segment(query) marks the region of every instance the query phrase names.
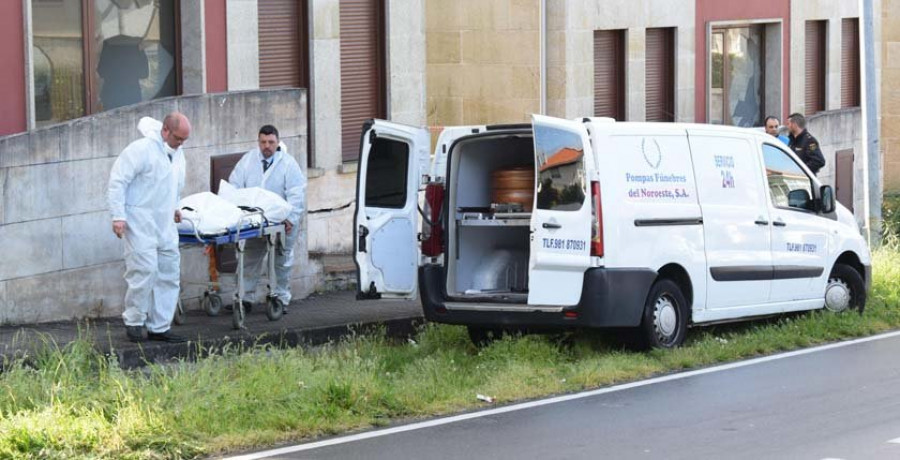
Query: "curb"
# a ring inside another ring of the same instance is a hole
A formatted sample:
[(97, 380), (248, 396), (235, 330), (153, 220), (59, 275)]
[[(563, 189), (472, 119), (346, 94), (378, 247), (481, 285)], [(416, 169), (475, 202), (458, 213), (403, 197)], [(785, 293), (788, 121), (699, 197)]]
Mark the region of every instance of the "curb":
[(356, 323), (310, 328), (283, 329), (278, 333), (265, 333), (257, 334), (235, 331), (237, 335), (205, 340), (201, 338), (184, 343), (176, 344), (154, 343), (150, 345), (144, 342), (132, 348), (115, 349), (108, 346), (99, 348), (103, 352), (117, 357), (120, 367), (127, 369), (141, 368), (149, 364), (162, 363), (174, 360), (185, 360), (192, 361), (220, 352), (225, 349), (232, 348), (250, 347), (258, 345), (271, 345), (279, 348), (298, 347), (311, 347), (337, 341), (343, 338), (358, 335), (371, 335), (383, 329), (385, 336), (391, 338), (406, 338), (414, 335), (418, 327), (425, 322), (423, 316), (412, 317), (362, 323)]

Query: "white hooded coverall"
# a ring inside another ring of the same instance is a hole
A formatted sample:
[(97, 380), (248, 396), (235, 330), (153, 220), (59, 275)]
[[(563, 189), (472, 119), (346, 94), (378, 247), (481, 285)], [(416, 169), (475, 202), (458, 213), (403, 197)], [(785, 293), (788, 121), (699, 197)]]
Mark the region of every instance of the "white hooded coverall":
[[(273, 292), (286, 306), (291, 301), (290, 281), (294, 249), (299, 233), (299, 224), (305, 208), (305, 196), (307, 179), (296, 160), (287, 153), (283, 143), (271, 158), (272, 163), (264, 173), (262, 164), (263, 156), (258, 147), (246, 153), (237, 164), (229, 177), (229, 182), (237, 188), (260, 187), (275, 193), (285, 199), (293, 208), (288, 218), (293, 226), (292, 232), (286, 235), (285, 249), (281, 255), (276, 250), (275, 267), (277, 285)], [(265, 241), (260, 240), (247, 240), (244, 257), (245, 269), (245, 280), (248, 299), (259, 301), (255, 292), (266, 251)]]
[[(108, 188), (108, 203), (113, 221), (126, 220), (125, 245), (125, 279), (128, 286), (125, 298), (124, 322), (128, 326), (145, 326), (149, 332), (160, 333), (169, 330), (179, 296), (180, 268), (180, 256), (178, 248), (178, 236), (174, 215), (185, 180), (185, 159), (181, 148), (177, 149), (170, 160), (165, 150), (159, 129), (143, 130), (145, 137), (129, 144), (120, 154), (111, 170)], [(157, 121), (151, 120), (155, 126), (163, 126)], [(145, 125), (146, 118), (140, 122)]]

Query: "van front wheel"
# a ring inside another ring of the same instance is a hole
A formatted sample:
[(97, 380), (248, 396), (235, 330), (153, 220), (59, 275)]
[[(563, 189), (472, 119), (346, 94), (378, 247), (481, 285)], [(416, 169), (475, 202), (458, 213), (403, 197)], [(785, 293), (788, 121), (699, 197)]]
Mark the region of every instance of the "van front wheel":
[(673, 348), (682, 344), (686, 338), (688, 317), (688, 307), (685, 297), (680, 288), (674, 281), (667, 279), (662, 279), (655, 282), (652, 286), (645, 305), (641, 326), (640, 326), (644, 344), (648, 348)]
[(839, 263), (834, 266), (828, 279), (825, 292), (825, 307), (829, 310), (835, 312), (840, 312), (855, 308), (862, 314), (866, 301), (865, 283), (862, 277), (858, 271), (849, 265)]

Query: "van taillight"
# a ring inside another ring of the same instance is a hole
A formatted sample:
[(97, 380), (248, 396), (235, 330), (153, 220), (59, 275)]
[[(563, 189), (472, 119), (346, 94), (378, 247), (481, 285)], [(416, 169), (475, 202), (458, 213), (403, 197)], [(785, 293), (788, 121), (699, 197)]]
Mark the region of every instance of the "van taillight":
[(423, 229), (422, 252), (425, 256), (435, 257), (443, 253), (443, 230), (441, 222), (441, 212), (443, 204), (444, 192), (443, 186), (439, 184), (430, 184), (426, 187), (425, 196), (425, 204), (424, 213), (433, 224), (429, 226), (427, 222), (423, 222)]
[(592, 209), (592, 223), (591, 254), (593, 256), (602, 257), (604, 253), (602, 215), (602, 210), (600, 190), (600, 183), (595, 181), (591, 183)]

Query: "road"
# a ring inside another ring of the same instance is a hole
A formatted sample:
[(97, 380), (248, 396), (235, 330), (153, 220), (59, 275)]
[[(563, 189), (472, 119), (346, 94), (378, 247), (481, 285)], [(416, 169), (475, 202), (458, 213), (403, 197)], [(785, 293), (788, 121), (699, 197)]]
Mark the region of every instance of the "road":
[(253, 454), (247, 458), (307, 459), (599, 459), (900, 459), (900, 332), (872, 338), (663, 377), (605, 389), (355, 435)]

